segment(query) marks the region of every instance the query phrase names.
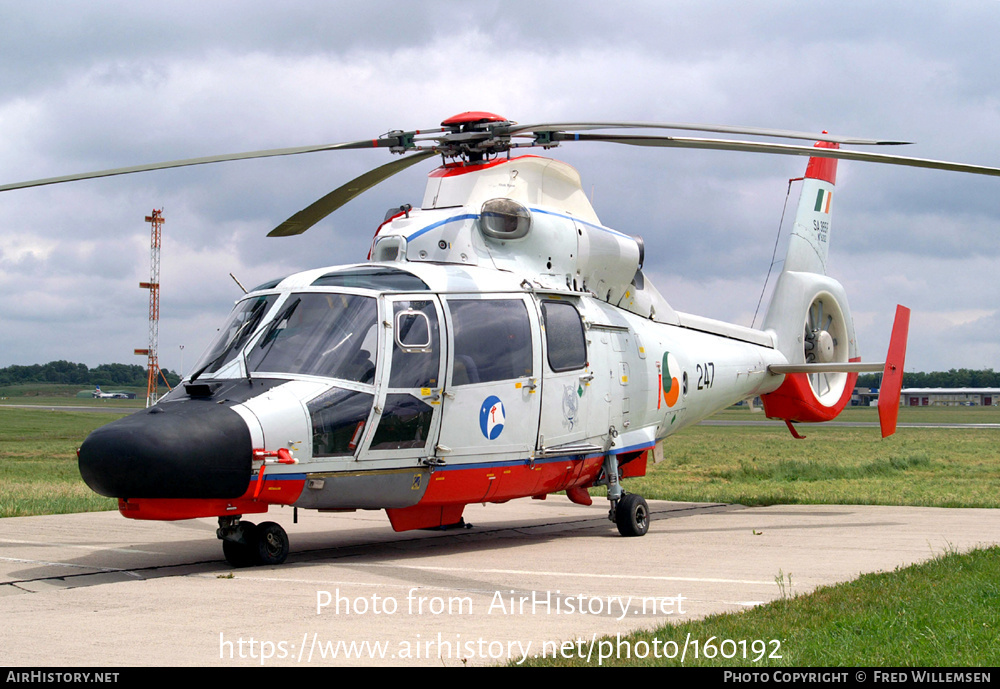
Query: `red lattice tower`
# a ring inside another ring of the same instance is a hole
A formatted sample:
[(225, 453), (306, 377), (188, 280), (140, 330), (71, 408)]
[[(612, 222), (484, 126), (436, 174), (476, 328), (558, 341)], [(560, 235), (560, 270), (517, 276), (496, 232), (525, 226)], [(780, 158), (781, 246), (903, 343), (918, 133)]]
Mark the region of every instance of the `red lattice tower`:
[[(163, 375), (158, 363), (157, 347), (158, 339), (160, 251), (162, 225), (165, 221), (162, 215), (162, 210), (153, 210), (151, 215), (145, 217), (145, 221), (151, 223), (151, 241), (150, 282), (140, 282), (140, 288), (149, 289), (149, 336), (147, 349), (135, 349), (135, 355), (147, 355), (147, 388), (146, 407), (152, 406), (158, 400), (158, 379)], [(169, 390), (169, 386), (164, 375), (164, 381)]]

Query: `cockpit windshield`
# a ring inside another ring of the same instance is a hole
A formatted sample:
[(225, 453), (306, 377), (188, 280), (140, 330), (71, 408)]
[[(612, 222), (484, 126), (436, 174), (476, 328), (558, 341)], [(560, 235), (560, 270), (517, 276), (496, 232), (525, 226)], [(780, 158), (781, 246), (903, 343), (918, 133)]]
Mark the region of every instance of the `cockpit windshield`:
[(249, 298), (239, 302), (230, 315), (225, 325), (221, 328), (216, 338), (195, 367), (192, 380), (205, 373), (214, 373), (234, 358), (255, 331), (272, 304), (277, 300), (278, 295), (273, 294)]
[(303, 374), (335, 378), (362, 383), (374, 383), (377, 343), (377, 312), (376, 301), (373, 297), (332, 293), (299, 293), (290, 295), (262, 335), (247, 354), (247, 365), (252, 372)]

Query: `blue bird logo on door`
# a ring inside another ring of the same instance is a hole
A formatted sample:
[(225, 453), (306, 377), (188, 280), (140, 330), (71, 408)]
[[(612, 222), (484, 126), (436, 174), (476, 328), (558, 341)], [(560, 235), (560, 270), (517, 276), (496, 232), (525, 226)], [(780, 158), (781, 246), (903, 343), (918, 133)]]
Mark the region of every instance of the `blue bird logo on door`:
[(505, 420), (505, 410), (502, 402), (497, 396), (491, 396), (483, 401), (480, 412), (480, 426), (483, 436), (490, 440), (496, 440), (503, 431)]

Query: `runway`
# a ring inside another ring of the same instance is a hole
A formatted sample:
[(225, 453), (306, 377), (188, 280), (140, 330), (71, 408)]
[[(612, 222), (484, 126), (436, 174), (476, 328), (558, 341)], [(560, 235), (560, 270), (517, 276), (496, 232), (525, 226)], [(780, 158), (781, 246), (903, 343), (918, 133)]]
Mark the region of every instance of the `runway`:
[(0, 632), (5, 666), (233, 666), (357, 665), (452, 666), (488, 664), (553, 652), (565, 645), (584, 650), (595, 638), (726, 611), (739, 611), (788, 593), (797, 594), (873, 571), (887, 571), (945, 553), (1000, 543), (1000, 510), (854, 506), (777, 506), (758, 508), (711, 504), (650, 502), (654, 520), (645, 538), (622, 538), (607, 520), (603, 502), (584, 508), (552, 495), (547, 501), (519, 500), (503, 505), (470, 505), (465, 512), (471, 530), (393, 533), (383, 512), (328, 514), (301, 511), (296, 525), (290, 509), (272, 511), (266, 518), (284, 525), (293, 549), (285, 565), (233, 570), (223, 559), (212, 519), (166, 523), (130, 521), (114, 512), (0, 519), (0, 592), (4, 614)]
[[(94, 412), (99, 413), (128, 414), (141, 410), (127, 407), (106, 407), (94, 406), (10, 404), (5, 403), (0, 405), (0, 409), (7, 407), (12, 408), (52, 411)], [(960, 423), (938, 422), (898, 422), (897, 428), (951, 428), (972, 430), (973, 429), (1000, 429), (1000, 423)], [(769, 420), (764, 418), (748, 419), (710, 419), (699, 421), (698, 425), (715, 426), (768, 426), (783, 429), (785, 424), (779, 420)], [(822, 427), (832, 428), (839, 427), (879, 428), (879, 423), (874, 421), (832, 421), (823, 423)], [(809, 428), (809, 424), (804, 424), (803, 428)]]
[(6, 408), (27, 409), (42, 411), (83, 412), (90, 412), (116, 414), (129, 414), (140, 410), (133, 407), (116, 407), (112, 406), (108, 407), (96, 406), (72, 405), (18, 404), (5, 403), (0, 404), (0, 409)]
[[(938, 422), (899, 422), (896, 428), (947, 428), (972, 430), (977, 429), (1000, 429), (1000, 423), (960, 423)], [(696, 425), (717, 426), (769, 426), (779, 428), (784, 428), (784, 422), (777, 420), (758, 419), (754, 420), (719, 419), (707, 419), (700, 422)], [(871, 428), (876, 429), (880, 427), (879, 422), (855, 421), (827, 421), (816, 427), (823, 428)], [(812, 424), (801, 424), (797, 427), (808, 430)]]

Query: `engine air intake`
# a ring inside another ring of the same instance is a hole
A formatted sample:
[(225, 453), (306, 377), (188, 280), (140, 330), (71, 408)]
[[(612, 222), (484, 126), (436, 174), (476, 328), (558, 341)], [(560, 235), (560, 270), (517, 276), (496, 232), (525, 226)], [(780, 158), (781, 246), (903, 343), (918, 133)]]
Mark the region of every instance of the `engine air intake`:
[(521, 238), (527, 235), (531, 226), (531, 215), (529, 210), (519, 203), (510, 199), (502, 198), (497, 198), (486, 201), (481, 208), (480, 224), (483, 234), (491, 238), (504, 240)]

